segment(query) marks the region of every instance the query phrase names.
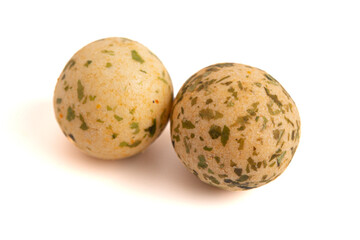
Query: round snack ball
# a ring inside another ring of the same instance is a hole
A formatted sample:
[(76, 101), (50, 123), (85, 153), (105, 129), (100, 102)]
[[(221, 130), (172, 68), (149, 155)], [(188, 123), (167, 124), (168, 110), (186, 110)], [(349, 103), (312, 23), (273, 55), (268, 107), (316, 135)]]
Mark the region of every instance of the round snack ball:
[(103, 159), (119, 159), (131, 156), (143, 150), (155, 140), (166, 126), (171, 108), (173, 95), (173, 88), (169, 74), (159, 59), (150, 51), (140, 43), (124, 38), (114, 38), (100, 39), (87, 45), (78, 51), (65, 66), (57, 82), (54, 94), (54, 107), (57, 121), (64, 133), (79, 149), (92, 156)]
[(204, 182), (223, 189), (232, 191), (249, 189), (261, 186), (273, 180), (283, 172), (290, 162), (297, 148), (300, 136), (300, 121), (299, 114), (294, 102), (284, 88), (272, 76), (257, 68), (235, 63), (220, 63), (204, 68), (187, 80), (180, 90), (173, 103), (173, 109), (170, 117), (171, 125), (171, 138), (176, 152), (186, 167), (195, 175)]

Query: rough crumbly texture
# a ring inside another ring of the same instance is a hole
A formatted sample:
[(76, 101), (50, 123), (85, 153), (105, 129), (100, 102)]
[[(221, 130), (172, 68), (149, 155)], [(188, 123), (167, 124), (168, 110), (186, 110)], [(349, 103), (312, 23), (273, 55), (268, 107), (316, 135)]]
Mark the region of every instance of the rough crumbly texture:
[(250, 189), (261, 186), (273, 180), (283, 172), (290, 162), (299, 144), (300, 132), (300, 121), (299, 114), (294, 102), (284, 88), (270, 75), (259, 69), (241, 64), (229, 63), (221, 63), (204, 68), (187, 80), (180, 90), (174, 101), (171, 117), (171, 136), (174, 148), (179, 157), (187, 168), (202, 181), (220, 188), (233, 191)]
[(54, 94), (54, 107), (57, 120), (61, 128), (70, 141), (86, 153), (97, 158), (108, 159), (118, 159), (128, 157), (142, 151), (157, 138), (167, 123), (172, 104), (173, 92), (172, 82), (168, 73), (159, 59), (144, 46), (134, 41), (123, 38), (108, 38), (92, 42), (77, 52), (66, 65), (58, 79)]

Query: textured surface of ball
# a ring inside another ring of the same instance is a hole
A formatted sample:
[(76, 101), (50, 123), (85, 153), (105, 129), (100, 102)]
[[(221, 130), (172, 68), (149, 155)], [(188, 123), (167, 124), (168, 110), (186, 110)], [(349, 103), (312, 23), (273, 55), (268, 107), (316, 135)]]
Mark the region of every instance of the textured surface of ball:
[(299, 114), (294, 102), (284, 88), (270, 75), (259, 69), (241, 64), (229, 63), (222, 63), (207, 67), (201, 70), (185, 82), (174, 101), (171, 117), (171, 136), (174, 148), (179, 157), (186, 167), (202, 181), (220, 188), (233, 191), (250, 189), (261, 186), (275, 179), (285, 170), (293, 157), (299, 143), (300, 133), (300, 121)]
[(123, 38), (108, 38), (92, 42), (77, 52), (66, 65), (58, 79), (54, 94), (54, 107), (57, 120), (61, 128), (70, 141), (87, 154), (101, 159), (118, 159), (128, 157), (143, 150), (156, 139), (167, 124), (172, 102), (173, 92), (172, 82), (168, 73), (159, 59), (144, 46), (134, 41)]

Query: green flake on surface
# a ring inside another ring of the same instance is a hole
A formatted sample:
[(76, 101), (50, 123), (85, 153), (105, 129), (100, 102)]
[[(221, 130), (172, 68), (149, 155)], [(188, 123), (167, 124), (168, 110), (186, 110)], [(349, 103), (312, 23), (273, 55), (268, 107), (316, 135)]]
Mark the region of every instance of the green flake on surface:
[(68, 85), (63, 89), (66, 91), (68, 91), (69, 87)]
[(72, 59), (71, 58), (65, 66), (63, 70), (63, 72), (67, 69), (69, 69), (70, 70), (75, 64), (76, 63), (75, 60)]
[(281, 108), (282, 106), (282, 104), (279, 100), (277, 95), (270, 94), (270, 92), (265, 86), (264, 88), (267, 95), (268, 96), (272, 99), (275, 103), (276, 104)]
[(205, 109), (200, 110), (199, 115), (202, 119), (208, 120), (208, 121), (212, 119), (219, 119), (223, 117), (223, 114), (217, 111), (212, 110), (212, 109), (207, 108)]
[(214, 158), (217, 163), (220, 163), (220, 157), (216, 156)]
[(191, 106), (194, 106), (197, 102), (198, 97), (196, 97), (192, 99), (191, 102)]
[(240, 144), (239, 145), (238, 150), (243, 150), (244, 148), (244, 144), (245, 138), (241, 138), (236, 141)]
[(81, 100), (84, 96), (84, 86), (82, 84), (80, 80), (78, 80), (77, 84), (77, 88), (78, 100), (81, 101)]
[(152, 125), (146, 129), (145, 128), (145, 132), (149, 132), (149, 136), (152, 137), (153, 137), (156, 131), (156, 121), (155, 117), (152, 121)]
[(281, 155), (281, 149), (279, 149), (270, 157), (269, 162)]
[(195, 127), (193, 123), (191, 121), (187, 120), (183, 120), (182, 123), (182, 128), (189, 129), (194, 129)]
[(248, 124), (248, 122), (250, 118), (251, 117), (247, 115), (245, 116), (237, 117), (237, 119), (234, 124), (231, 125), (232, 127), (237, 125), (239, 124), (244, 127), (244, 129), (237, 129), (239, 130), (243, 130), (245, 129), (245, 124)]
[(264, 116), (262, 116), (263, 120), (263, 125), (261, 131), (265, 129), (266, 129), (266, 125), (268, 121), (268, 119)]
[(259, 116), (256, 116), (255, 121), (258, 122), (259, 118)]
[(269, 74), (265, 73), (264, 76), (272, 83), (276, 85), (280, 84), (278, 82), (278, 81)]
[(86, 67), (88, 67), (92, 62), (92, 60), (88, 60), (84, 65)]
[(206, 100), (206, 104), (209, 104), (213, 102), (213, 100), (211, 98)]
[(210, 128), (209, 132), (208, 132), (212, 139), (216, 139), (221, 136), (221, 127), (216, 125), (212, 125)]
[(270, 105), (268, 102), (267, 106), (268, 110), (271, 115), (277, 115), (281, 112), (278, 108), (275, 112), (272, 107), (272, 101)]
[(228, 86), (233, 83), (231, 82), (233, 81), (227, 81), (229, 82), (222, 83), (220, 84)]
[(180, 136), (178, 135), (173, 135), (173, 137), (176, 141), (177, 142), (181, 141), (180, 140)]
[(210, 151), (214, 148), (211, 147), (205, 146), (202, 148), (206, 151)]
[(209, 168), (208, 169), (208, 173), (213, 174), (215, 173)]
[(107, 54), (113, 56), (114, 56), (114, 51), (110, 50), (102, 50), (101, 53)]
[(135, 112), (136, 108), (132, 108), (129, 112), (132, 116)]
[(57, 98), (56, 101), (57, 104), (61, 104), (62, 103), (62, 99), (61, 98)]
[(124, 141), (119, 144), (120, 147), (127, 147), (132, 148), (137, 147), (140, 143), (141, 145), (141, 140), (136, 140), (134, 143), (130, 144), (129, 143)]
[(85, 122), (85, 121), (82, 115), (80, 114), (79, 116), (80, 120), (82, 123), (80, 127), (82, 130), (88, 130), (88, 128), (89, 128)]
[(94, 101), (96, 98), (95, 94), (94, 96), (90, 95), (89, 94), (89, 99), (90, 101)]
[(239, 176), (243, 175), (242, 174), (242, 169), (240, 168), (235, 168), (234, 171), (234, 173), (238, 175)]
[(113, 133), (112, 135), (112, 139), (117, 139), (115, 138), (119, 135), (117, 133)]
[(277, 130), (273, 130), (273, 138), (277, 140), (278, 139), (279, 139), (280, 132), (279, 129), (275, 129)]
[(259, 103), (260, 102), (256, 102), (251, 105), (253, 107), (249, 109), (247, 109), (247, 111), (251, 116), (255, 116), (258, 111), (257, 105), (258, 107)]
[(86, 104), (87, 100), (88, 97), (86, 95), (82, 103), (82, 104)]
[(123, 118), (115, 114), (114, 113), (114, 118), (118, 121), (124, 120), (123, 119)]
[(136, 130), (132, 133), (135, 134), (136, 134), (140, 132), (139, 125), (139, 123), (137, 122), (133, 122), (130, 124), (130, 128), (133, 129), (134, 129)]
[(233, 167), (237, 166), (237, 165), (234, 161), (230, 160), (230, 166)]
[(238, 81), (238, 85), (241, 91), (242, 89), (243, 91), (243, 87), (241, 81)]
[(198, 167), (202, 169), (206, 169), (208, 167), (208, 163), (207, 165), (205, 157), (204, 155), (199, 155), (198, 157), (199, 161), (198, 163)]
[(236, 180), (237, 182), (241, 182), (245, 181), (249, 179), (249, 176), (247, 175), (241, 175), (239, 179)]
[(140, 55), (138, 54), (136, 50), (133, 50), (131, 51), (132, 59), (142, 64), (143, 62), (144, 64), (144, 61)]
[(212, 183), (216, 184), (220, 184), (220, 182), (213, 176), (208, 176), (208, 177)]
[(218, 83), (230, 77), (230, 75), (228, 75), (218, 80), (216, 83)]
[(142, 72), (146, 74), (148, 73), (144, 70), (140, 69), (140, 72)]
[(254, 161), (250, 156), (247, 160), (252, 170), (253, 169), (255, 171), (257, 171), (256, 163)]
[(179, 133), (179, 129), (180, 125), (179, 123), (176, 128), (173, 130), (177, 133)]
[(67, 110), (67, 115), (66, 119), (69, 121), (73, 121), (71, 120), (75, 119), (75, 113), (73, 109), (69, 106)]
[(277, 165), (280, 166), (281, 162), (284, 157), (286, 153), (286, 151), (284, 151), (281, 155), (277, 157)]
[(229, 101), (228, 101), (226, 106), (229, 107), (233, 107), (234, 106), (234, 102), (231, 100)]
[(190, 137), (193, 138), (195, 137), (195, 134), (191, 133)]
[(240, 126), (240, 127), (236, 129), (239, 131), (241, 131), (245, 130), (246, 127), (244, 126)]
[(105, 122), (100, 119), (97, 119), (96, 122), (103, 123)]
[(228, 177), (228, 175), (226, 174), (218, 174), (219, 177), (222, 178)]
[(109, 62), (107, 62), (105, 66), (107, 68), (113, 67), (111, 66), (113, 65)]
[(230, 129), (225, 125), (224, 125), (221, 135), (221, 142), (223, 146), (225, 146), (229, 138), (230, 133)]
[(284, 117), (284, 118), (287, 122), (288, 123), (292, 125), (294, 128), (294, 123), (289, 119), (285, 116)]
[(189, 138), (187, 137), (188, 136), (184, 137), (184, 145), (187, 153), (190, 153), (190, 150), (191, 146), (189, 142), (188, 143)]
[(158, 77), (158, 80), (160, 80), (166, 84), (168, 85), (168, 83), (164, 78), (160, 77)]
[(258, 82), (256, 82), (253, 84), (260, 88), (261, 86), (262, 88), (262, 84)]
[(107, 111), (112, 111), (113, 109), (109, 106), (107, 106)]
[(284, 134), (285, 130), (286, 129), (275, 129), (277, 130), (273, 130), (273, 137), (276, 141), (277, 139), (277, 144), (275, 145), (278, 145), (280, 141)]

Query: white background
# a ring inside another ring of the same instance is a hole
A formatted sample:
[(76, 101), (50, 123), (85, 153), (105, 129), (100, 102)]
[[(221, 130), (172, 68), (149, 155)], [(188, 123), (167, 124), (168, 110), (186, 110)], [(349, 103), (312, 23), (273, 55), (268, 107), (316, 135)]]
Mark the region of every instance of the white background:
[[(245, 239), (360, 239), (359, 154), (360, 118), (360, 17), (358, 1), (114, 1), (0, 1), (0, 132), (1, 136), (0, 175), (0, 239)], [(226, 192), (203, 184), (184, 168), (171, 147), (168, 128), (144, 153), (125, 160), (112, 162), (95, 160), (82, 154), (66, 140), (56, 122), (52, 107), (52, 96), (56, 81), (68, 59), (83, 46), (95, 40), (112, 36), (127, 37), (145, 45), (161, 59), (171, 75), (176, 93), (186, 79), (203, 67), (220, 62), (236, 62), (251, 65), (265, 70), (278, 79), (291, 95), (298, 107), (302, 122), (302, 134), (299, 147), (289, 167), (279, 178), (265, 186), (245, 192)]]

